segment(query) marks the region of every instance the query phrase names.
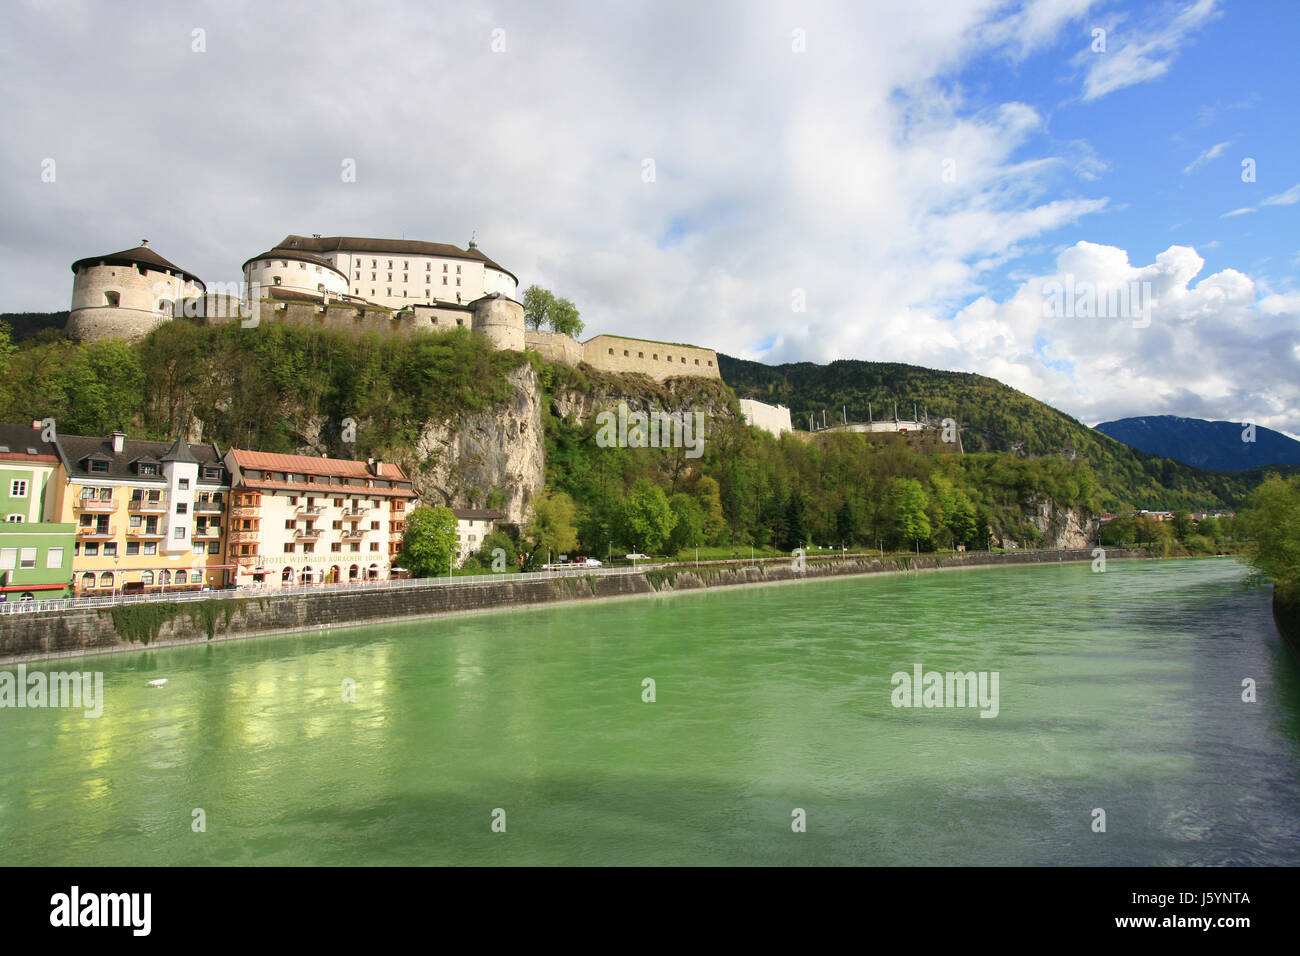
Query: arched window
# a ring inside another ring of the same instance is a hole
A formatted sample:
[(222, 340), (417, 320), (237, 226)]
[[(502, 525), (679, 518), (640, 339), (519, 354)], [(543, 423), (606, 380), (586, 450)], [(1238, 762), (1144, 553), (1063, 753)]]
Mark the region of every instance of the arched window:
[(81, 582), (82, 589), (94, 588), (96, 584), (96, 577), (94, 573), (90, 572), (86, 572), (82, 575)]
[(116, 291), (106, 291), (104, 294), (106, 307), (118, 307), (120, 304), (120, 293)]
[(312, 583), (314, 576), (314, 571), (311, 565), (307, 565), (302, 570), (300, 574), (300, 583), (305, 585)]
[(145, 586), (151, 586), (154, 582), (154, 572), (149, 570), (141, 572), (141, 584)]
[(158, 572), (158, 581), (159, 585), (165, 586), (171, 583), (171, 575), (169, 570), (164, 569)]
[(114, 585), (114, 580), (113, 573), (109, 572), (104, 572), (100, 574), (99, 587), (104, 588), (112, 588)]
[(175, 585), (187, 584), (187, 572), (183, 570), (178, 570), (175, 574)]
[(349, 581), (354, 581), (358, 579), (360, 572), (359, 567), (355, 564), (350, 566), (349, 573)]
[(290, 584), (293, 584), (294, 573), (292, 567), (286, 567), (282, 574), (282, 582)]

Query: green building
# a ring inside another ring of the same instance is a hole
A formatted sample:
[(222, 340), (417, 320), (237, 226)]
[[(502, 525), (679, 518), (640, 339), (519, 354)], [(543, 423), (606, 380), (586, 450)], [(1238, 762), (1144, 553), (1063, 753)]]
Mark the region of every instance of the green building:
[(75, 524), (54, 522), (56, 482), (61, 464), (53, 443), (44, 441), (40, 427), (0, 424), (0, 602), (68, 597), (70, 593), (75, 536)]

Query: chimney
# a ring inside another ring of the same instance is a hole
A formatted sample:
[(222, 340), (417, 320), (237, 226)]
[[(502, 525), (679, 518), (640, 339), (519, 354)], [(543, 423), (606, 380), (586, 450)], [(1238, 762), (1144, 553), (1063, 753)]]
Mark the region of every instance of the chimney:
[(112, 449), (115, 454), (121, 454), (124, 449), (124, 443), (126, 436), (124, 432), (115, 430), (112, 434)]
[(379, 459), (372, 459), (373, 465), (373, 472), (376, 477), (382, 477), (383, 469), (383, 461)]
[(40, 420), (33, 419), (31, 422), (31, 428), (38, 430), (41, 428), (41, 424)]

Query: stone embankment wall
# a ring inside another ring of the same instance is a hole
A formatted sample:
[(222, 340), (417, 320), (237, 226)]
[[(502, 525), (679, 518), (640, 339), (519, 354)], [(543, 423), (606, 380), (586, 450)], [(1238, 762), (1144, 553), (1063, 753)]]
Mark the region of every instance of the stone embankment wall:
[[(112, 608), (0, 616), (0, 661), (53, 657), (123, 649), (144, 644), (159, 646), (407, 620), (447, 614), (506, 609), (564, 602), (878, 573), (952, 568), (1092, 561), (1092, 552), (1085, 550), (992, 554), (981, 552), (938, 555), (893, 555), (882, 558), (808, 558), (804, 572), (795, 571), (789, 558), (755, 562), (716, 562), (621, 574), (433, 586), (222, 599), (188, 603), (146, 602)], [(1107, 559), (1152, 557), (1145, 549), (1107, 550)]]

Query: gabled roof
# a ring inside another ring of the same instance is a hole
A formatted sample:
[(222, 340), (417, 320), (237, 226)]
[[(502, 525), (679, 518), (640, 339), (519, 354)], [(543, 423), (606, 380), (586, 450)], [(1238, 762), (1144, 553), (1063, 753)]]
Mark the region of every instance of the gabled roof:
[[(122, 453), (115, 454), (112, 449), (112, 439), (103, 437), (58, 435), (57, 448), (61, 459), (71, 478), (75, 480), (113, 478), (149, 484), (164, 484), (167, 480), (161, 472), (157, 475), (139, 475), (132, 466), (139, 460), (161, 463), (170, 459), (166, 457), (177, 443), (124, 439)], [(202, 467), (221, 466), (223, 473), (222, 483), (226, 482), (224, 463), (216, 447), (210, 444), (186, 444), (191, 460)], [(90, 472), (85, 466), (87, 460), (107, 461), (109, 465), (107, 472)], [(205, 481), (200, 469), (198, 480), (200, 484), (213, 484), (211, 479)]]
[(53, 444), (41, 440), (42, 428), (34, 428), (28, 425), (0, 423), (0, 460), (10, 461), (54, 464), (58, 462), (57, 451)]
[(382, 474), (378, 476), (372, 474), (366, 462), (354, 460), (260, 452), (241, 449), (230, 449), (235, 461), (241, 469), (248, 468), (257, 470), (295, 474), (363, 478), (379, 477), (385, 480), (410, 482), (409, 478), (398, 464), (387, 462), (383, 463)]
[(75, 274), (82, 266), (98, 264), (102, 262), (107, 264), (142, 265), (154, 270), (175, 272), (195, 282), (206, 290), (205, 284), (195, 275), (177, 266), (164, 258), (147, 246), (145, 241), (139, 247), (109, 254), (84, 258), (73, 263), (71, 268)]
[(468, 249), (461, 249), (454, 245), (413, 240), (401, 240), (335, 236), (331, 237), (305, 237), (291, 234), (277, 245), (276, 249), (287, 248), (316, 253), (329, 252), (357, 252), (399, 255), (432, 256), (477, 261), (508, 275), (518, 283), (516, 276), (486, 256), (475, 245)]
[(504, 512), (494, 509), (486, 509), (452, 508), (453, 513), (457, 519), (464, 520), (490, 520), (495, 521), (505, 517)]

